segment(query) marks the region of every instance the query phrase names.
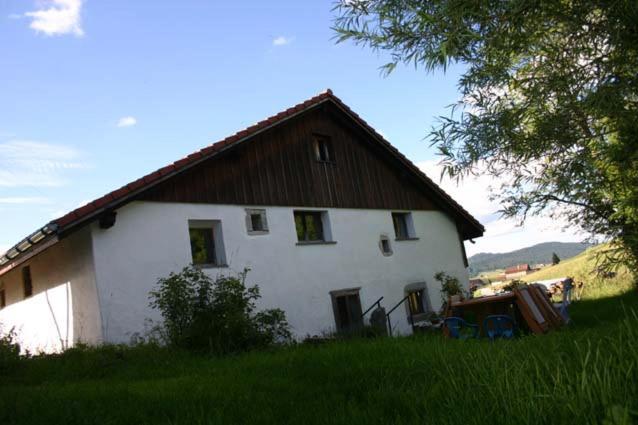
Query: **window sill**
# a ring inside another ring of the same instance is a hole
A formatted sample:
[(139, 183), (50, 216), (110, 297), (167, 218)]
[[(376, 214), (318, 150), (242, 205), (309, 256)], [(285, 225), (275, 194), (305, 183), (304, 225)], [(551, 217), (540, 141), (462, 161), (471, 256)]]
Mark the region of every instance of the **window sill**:
[(229, 266), (226, 264), (218, 264), (220, 265), (214, 264), (194, 264), (194, 267), (201, 269), (205, 269), (222, 268), (226, 268)]
[(270, 234), (268, 230), (264, 230), (262, 231), (249, 231), (246, 233), (250, 236), (254, 236)]
[(336, 241), (300, 241), (295, 244), (299, 246), (310, 245), (333, 245), (337, 243)]
[(395, 241), (416, 241), (420, 239), (417, 237), (409, 237), (407, 238), (395, 238)]

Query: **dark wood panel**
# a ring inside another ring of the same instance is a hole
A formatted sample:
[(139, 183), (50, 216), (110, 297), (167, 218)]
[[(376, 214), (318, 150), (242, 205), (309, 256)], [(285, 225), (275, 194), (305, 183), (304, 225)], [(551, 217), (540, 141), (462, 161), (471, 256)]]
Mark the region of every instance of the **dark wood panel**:
[[(411, 180), (396, 159), (381, 150), (374, 144), (323, 107), (290, 120), (190, 169), (167, 180), (139, 195), (137, 199), (152, 201), (227, 204), (393, 209), (431, 210), (435, 208), (424, 186)], [(317, 133), (330, 137), (335, 156), (335, 164), (316, 161), (314, 151), (314, 138)]]

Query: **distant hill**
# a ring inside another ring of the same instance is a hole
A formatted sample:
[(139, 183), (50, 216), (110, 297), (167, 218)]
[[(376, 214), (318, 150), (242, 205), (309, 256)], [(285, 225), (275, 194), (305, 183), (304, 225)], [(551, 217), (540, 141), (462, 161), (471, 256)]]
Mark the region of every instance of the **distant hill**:
[(470, 275), (474, 275), (486, 271), (498, 269), (503, 269), (517, 264), (528, 263), (531, 265), (541, 263), (551, 263), (552, 257), (552, 253), (556, 253), (561, 260), (575, 256), (592, 246), (591, 244), (579, 243), (546, 242), (506, 253), (478, 253), (469, 258)]

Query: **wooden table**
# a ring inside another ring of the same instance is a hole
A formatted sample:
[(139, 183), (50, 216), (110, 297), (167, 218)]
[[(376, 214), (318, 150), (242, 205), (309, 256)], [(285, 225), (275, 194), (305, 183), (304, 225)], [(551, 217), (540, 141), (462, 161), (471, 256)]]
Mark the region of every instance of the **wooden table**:
[(469, 313), (473, 314), (475, 318), (469, 322), (479, 325), (479, 334), (484, 335), (483, 328), (483, 322), (486, 317), (490, 315), (503, 314), (510, 315), (516, 321), (516, 309), (512, 307), (516, 300), (516, 294), (512, 292), (508, 292), (503, 294), (476, 298), (458, 302), (448, 303), (445, 312), (445, 317), (457, 316), (466, 319)]

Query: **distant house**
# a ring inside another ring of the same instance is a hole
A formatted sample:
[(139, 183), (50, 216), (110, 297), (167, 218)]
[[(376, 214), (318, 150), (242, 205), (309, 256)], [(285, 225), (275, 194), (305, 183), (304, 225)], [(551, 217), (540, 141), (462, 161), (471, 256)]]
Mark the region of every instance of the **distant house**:
[(469, 287), (471, 291), (473, 291), (485, 285), (486, 283), (483, 279), (477, 278), (473, 279), (470, 279), (469, 282)]
[(516, 279), (525, 276), (533, 271), (529, 264), (521, 264), (514, 266), (510, 267), (505, 270), (505, 279), (507, 280), (512, 279)]
[(133, 334), (144, 330), (146, 319), (160, 319), (157, 312), (149, 308), (148, 294), (159, 279), (192, 263), (213, 277), (250, 268), (248, 282), (259, 284), (262, 296), (260, 307), (282, 307), (296, 336), (351, 329), (363, 323), (362, 313), (381, 297), (388, 310), (405, 298), (409, 300), (389, 317), (394, 329), (401, 333), (411, 332), (410, 318), (440, 307), (439, 289), (432, 276), (441, 270), (468, 284), (467, 262), (462, 241), (483, 236), (483, 226), (331, 92), (327, 91), (126, 185), (43, 226), (0, 256), (0, 321), (5, 330), (15, 327), (25, 350), (56, 352), (80, 341), (88, 344), (128, 342)]

